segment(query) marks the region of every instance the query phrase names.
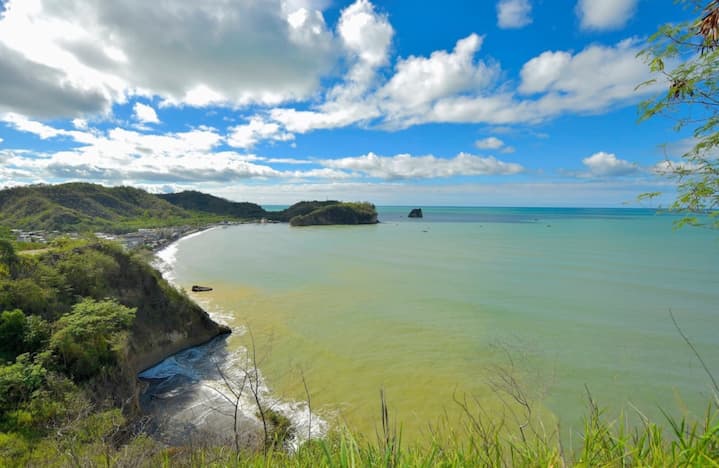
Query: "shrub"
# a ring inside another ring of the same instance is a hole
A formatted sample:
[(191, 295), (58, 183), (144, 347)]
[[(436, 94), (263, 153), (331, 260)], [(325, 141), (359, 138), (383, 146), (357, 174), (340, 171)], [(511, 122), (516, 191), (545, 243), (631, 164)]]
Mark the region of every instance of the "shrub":
[(112, 280), (119, 276), (120, 269), (116, 260), (110, 256), (95, 250), (87, 249), (82, 252), (82, 255), (70, 254), (57, 263), (57, 269), (64, 275), (73, 291), (78, 296), (99, 298), (106, 297), (109, 293)]
[(95, 375), (104, 367), (113, 365), (117, 362), (116, 357), (117, 347), (123, 343), (124, 339), (123, 332), (129, 328), (134, 318), (136, 310), (124, 306), (112, 300), (98, 301), (87, 298), (73, 306), (71, 313), (60, 318), (57, 323), (57, 330), (53, 335), (50, 342), (51, 348), (59, 359), (61, 367), (72, 376), (79, 380), (85, 380)]
[(46, 321), (39, 317), (35, 316), (26, 317), (24, 313), (18, 309), (10, 311), (5, 311), (0, 314), (0, 357), (8, 361), (14, 360), (17, 355), (24, 353), (34, 353), (40, 350), (46, 345), (50, 335), (50, 325)]
[(19, 404), (28, 400), (34, 391), (40, 388), (45, 379), (46, 371), (41, 365), (32, 362), (28, 354), (23, 354), (18, 356), (15, 363), (8, 365), (0, 366), (0, 415), (4, 415), (6, 412), (17, 409)]
[(0, 355), (7, 360), (13, 360), (19, 354), (23, 352), (25, 345), (24, 339), (27, 322), (24, 313), (18, 309), (10, 311), (5, 311), (0, 314)]

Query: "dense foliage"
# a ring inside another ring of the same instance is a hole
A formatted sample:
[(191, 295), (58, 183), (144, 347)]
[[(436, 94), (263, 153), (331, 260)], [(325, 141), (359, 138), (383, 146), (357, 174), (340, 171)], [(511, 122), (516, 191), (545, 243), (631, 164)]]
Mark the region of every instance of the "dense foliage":
[[(0, 258), (4, 273), (0, 278), (0, 458), (0, 464), (8, 465), (8, 443), (11, 453), (19, 447), (26, 447), (65, 426), (70, 421), (78, 421), (113, 405), (114, 389), (124, 385), (106, 386), (98, 393), (98, 383), (117, 382), (124, 375), (118, 368), (135, 311), (103, 296), (117, 293), (107, 286), (106, 269), (111, 262), (109, 254), (100, 251), (111, 252), (114, 247), (76, 243), (59, 242), (48, 254), (35, 257), (15, 254), (10, 244), (3, 244), (3, 254)], [(87, 270), (86, 274), (77, 274), (83, 263)], [(94, 296), (85, 298), (77, 293)]]
[(271, 220), (272, 219), (283, 222), (290, 222), (291, 219), (297, 216), (306, 215), (315, 210), (340, 203), (339, 201), (329, 200), (327, 201), (301, 201), (281, 211), (270, 213)]
[(216, 221), (220, 219), (217, 215), (187, 211), (143, 190), (129, 187), (104, 187), (100, 185), (84, 183), (68, 183), (55, 185), (37, 185), (0, 190), (0, 223), (3, 227), (16, 229), (71, 232), (127, 232), (141, 228), (191, 224)]
[[(668, 159), (659, 173), (678, 181), (678, 195), (671, 208), (688, 213), (681, 223), (698, 224), (702, 223), (695, 213), (707, 211), (714, 218), (712, 225), (719, 229), (719, 161), (719, 0), (678, 0), (680, 4), (692, 9), (697, 16), (693, 21), (663, 25), (650, 39), (650, 46), (642, 52), (652, 71), (660, 75), (662, 83), (666, 83), (665, 91), (654, 98), (643, 102), (641, 106), (642, 120), (662, 115), (675, 119), (677, 131), (686, 128), (692, 129), (691, 148), (681, 155), (681, 162)], [(657, 78), (641, 85), (644, 86), (657, 83)], [(643, 197), (653, 197), (659, 193), (648, 193)]]
[[(316, 202), (304, 202), (303, 210), (294, 210), (301, 214), (294, 214), (289, 221), (292, 226), (329, 225), (344, 225), (373, 224), (377, 223), (377, 213), (374, 205), (367, 203)], [(313, 203), (318, 203), (320, 206), (312, 206)]]
[(112, 367), (116, 362), (116, 354), (120, 352), (125, 340), (122, 332), (129, 329), (135, 316), (136, 310), (123, 306), (112, 300), (107, 300), (98, 302), (91, 298), (86, 298), (73, 306), (71, 312), (61, 317), (55, 324), (56, 330), (50, 341), (50, 348), (57, 357), (63, 371), (77, 380), (89, 379), (95, 375), (104, 367)]
[[(142, 354), (143, 346), (152, 341), (152, 333), (168, 333), (191, 329), (193, 321), (209, 321), (207, 315), (183, 294), (170, 286), (141, 258), (124, 252), (119, 245), (93, 240), (58, 239), (44, 251), (34, 255), (14, 252), (11, 242), (0, 242), (0, 466), (53, 465), (57, 452), (35, 452), (48, 447), (67, 453), (68, 444), (114, 450), (117, 441), (107, 435), (127, 437), (128, 427), (137, 413), (136, 390), (137, 355)], [(79, 464), (65, 459), (60, 465)], [(39, 458), (32, 462), (33, 452)]]
[(260, 206), (256, 204), (247, 202), (234, 202), (215, 196), (196, 191), (185, 191), (177, 193), (157, 195), (162, 199), (174, 205), (187, 210), (246, 219), (258, 219), (267, 216), (267, 212)]
[[(259, 220), (263, 218), (275, 221), (288, 222), (300, 216), (306, 216), (302, 222), (308, 224), (363, 224), (377, 222), (374, 206), (368, 203), (343, 203), (336, 201), (302, 201), (282, 211), (268, 212), (257, 204), (245, 202), (233, 202), (201, 192), (187, 191), (171, 194), (153, 195), (139, 189), (128, 187), (114, 187), (110, 188), (88, 183), (68, 183), (56, 185), (37, 185), (0, 190), (0, 256), (4, 255), (2, 239), (12, 239), (10, 229), (22, 229), (27, 231), (92, 232), (124, 233), (139, 229), (186, 225), (201, 225), (223, 221)], [(15, 243), (15, 248), (41, 248), (43, 245), (19, 245)], [(323, 213), (317, 210), (329, 207), (335, 207)], [(316, 211), (316, 218), (306, 217)]]

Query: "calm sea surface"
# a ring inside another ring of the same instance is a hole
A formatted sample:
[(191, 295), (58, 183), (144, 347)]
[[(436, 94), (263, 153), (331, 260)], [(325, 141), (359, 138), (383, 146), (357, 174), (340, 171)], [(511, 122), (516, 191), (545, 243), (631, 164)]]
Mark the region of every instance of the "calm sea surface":
[[(673, 229), (674, 217), (649, 210), (607, 209), (465, 208), (424, 208), (424, 220), (407, 219), (408, 207), (379, 207), (381, 224), (375, 226), (291, 228), (287, 225), (246, 225), (215, 229), (175, 244), (171, 275), (178, 284), (188, 289), (193, 283), (214, 286), (214, 292), (193, 296), (237, 330), (252, 330), (266, 383), (274, 394), (289, 400), (304, 400), (303, 374), (311, 391), (313, 407), (329, 419), (373, 436), (379, 413), (379, 390), (385, 389), (393, 416), (401, 423), (406, 437), (414, 437), (446, 414), (451, 418), (460, 410), (453, 399), (472, 398), (491, 409), (500, 407), (501, 375), (512, 375), (547, 421), (561, 421), (562, 427), (579, 428), (588, 401), (585, 386), (611, 416), (637, 408), (649, 416), (660, 417), (659, 405), (677, 415), (702, 413), (711, 395), (709, 380), (671, 322), (670, 310), (714, 372), (719, 375), (719, 232), (694, 228)], [(230, 350), (249, 345), (249, 333), (234, 333), (227, 342)]]

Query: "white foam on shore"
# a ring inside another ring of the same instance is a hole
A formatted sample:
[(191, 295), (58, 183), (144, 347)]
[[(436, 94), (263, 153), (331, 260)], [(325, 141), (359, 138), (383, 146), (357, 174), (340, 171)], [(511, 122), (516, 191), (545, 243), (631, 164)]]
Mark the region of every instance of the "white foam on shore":
[[(162, 391), (154, 396), (160, 399), (186, 398), (180, 407), (169, 405), (176, 413), (168, 418), (179, 426), (188, 422), (197, 427), (227, 425), (228, 421), (218, 422), (218, 418), (228, 418), (233, 409), (226, 398), (228, 391), (227, 385), (237, 385), (256, 371), (252, 369), (247, 348), (243, 348), (227, 353), (226, 347), (218, 345), (218, 339), (207, 344), (186, 350), (171, 356), (155, 366), (140, 373), (140, 378), (158, 381), (181, 377), (192, 383)], [(257, 393), (262, 406), (278, 412), (289, 419), (296, 433), (288, 448), (295, 450), (310, 438), (320, 438), (325, 436), (330, 425), (317, 414), (311, 413), (307, 402), (283, 401), (273, 396), (258, 368), (257, 370), (258, 384)], [(170, 284), (178, 288), (174, 271), (177, 261), (177, 253), (180, 242), (217, 228), (213, 227), (187, 235), (170, 244), (156, 253), (152, 264)], [(238, 406), (243, 420), (253, 422), (257, 429), (262, 425), (257, 413), (257, 404), (249, 387), (244, 389)], [(194, 298), (216, 322), (227, 324), (234, 318), (232, 312), (221, 308), (208, 299)], [(242, 335), (247, 331), (244, 326), (234, 326), (233, 333)], [(224, 377), (220, 377), (218, 369)]]
[(174, 269), (177, 259), (177, 255), (179, 244), (184, 241), (211, 231), (218, 228), (214, 226), (184, 236), (155, 253), (155, 259), (152, 263), (152, 266), (162, 273), (163, 278), (172, 284), (177, 287), (175, 282)]
[[(294, 429), (294, 437), (288, 441), (289, 449), (296, 450), (310, 438), (321, 438), (327, 433), (328, 423), (317, 414), (310, 412), (307, 402), (293, 402), (280, 400), (272, 395), (259, 369), (254, 369), (247, 348), (240, 348), (231, 352), (227, 352), (225, 339), (221, 338), (204, 345), (183, 351), (166, 359), (157, 365), (142, 372), (139, 377), (152, 381), (148, 391), (153, 402), (151, 411), (165, 421), (167, 434), (181, 427), (191, 426), (200, 431), (226, 434), (233, 427), (234, 403), (239, 409), (239, 420), (245, 425), (241, 429), (243, 435), (253, 431), (261, 435), (262, 426), (255, 397), (256, 393), (262, 407), (278, 412), (289, 419)], [(242, 394), (238, 400), (233, 397), (236, 393)]]

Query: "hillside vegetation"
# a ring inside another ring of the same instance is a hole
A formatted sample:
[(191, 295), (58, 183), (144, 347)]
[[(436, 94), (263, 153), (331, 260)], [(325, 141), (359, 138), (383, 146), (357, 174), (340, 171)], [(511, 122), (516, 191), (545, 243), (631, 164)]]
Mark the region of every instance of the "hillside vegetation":
[(177, 193), (156, 195), (160, 198), (176, 206), (187, 210), (224, 216), (228, 216), (246, 219), (259, 219), (267, 216), (267, 212), (260, 206), (254, 203), (244, 202), (234, 202), (215, 196), (196, 191), (185, 191)]
[(57, 185), (38, 185), (5, 189), (0, 191), (0, 225), (14, 229), (77, 232), (99, 231), (114, 232), (127, 232), (143, 227), (155, 227), (193, 223), (218, 218), (213, 216), (200, 215), (185, 210), (142, 190), (129, 187), (104, 187), (100, 185), (83, 183), (70, 183)]
[[(137, 372), (182, 349), (200, 344), (229, 330), (213, 322), (203, 310), (161, 278), (144, 260), (126, 253), (114, 244), (95, 241), (57, 240), (51, 248), (35, 257), (15, 253), (10, 242), (0, 240), (0, 466), (23, 466), (29, 464), (52, 466), (56, 453), (46, 451), (48, 444), (99, 443), (117, 444), (128, 435), (139, 416)], [(31, 461), (32, 453), (42, 452), (39, 460)], [(67, 459), (62, 465), (74, 464)]]
[[(376, 224), (378, 221), (375, 206), (369, 203), (346, 203), (336, 202), (322, 205), (308, 211), (304, 214), (298, 214), (291, 217), (289, 221), (292, 226), (331, 225), (343, 225)], [(311, 201), (308, 205), (312, 205)]]
[(36, 185), (0, 190), (0, 229), (19, 229), (30, 231), (91, 232), (125, 233), (142, 228), (153, 228), (184, 225), (198, 225), (224, 221), (248, 221), (266, 219), (298, 225), (319, 224), (365, 224), (378, 222), (374, 206), (368, 203), (344, 203), (337, 201), (322, 201), (300, 202), (282, 211), (268, 212), (257, 204), (246, 202), (235, 202), (197, 191), (186, 191), (178, 193), (155, 195), (140, 189), (129, 187), (105, 187), (100, 185), (84, 183), (68, 183), (56, 185)]

